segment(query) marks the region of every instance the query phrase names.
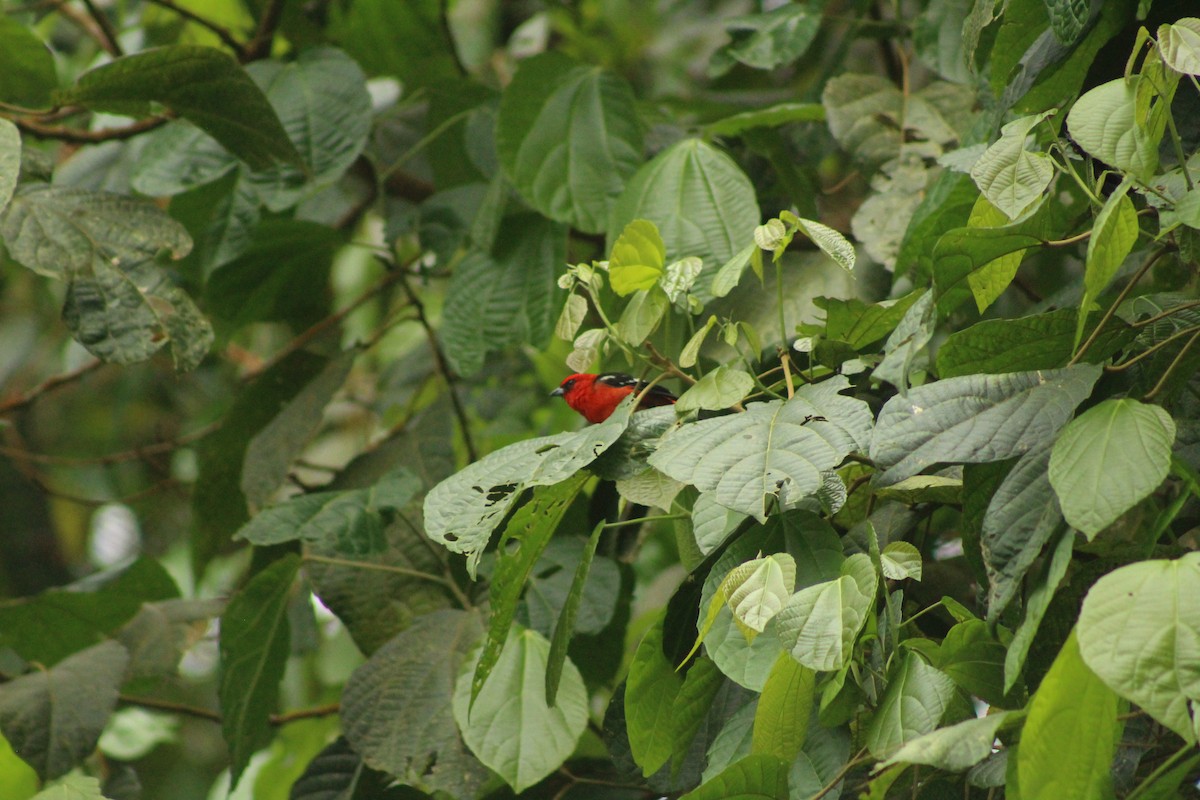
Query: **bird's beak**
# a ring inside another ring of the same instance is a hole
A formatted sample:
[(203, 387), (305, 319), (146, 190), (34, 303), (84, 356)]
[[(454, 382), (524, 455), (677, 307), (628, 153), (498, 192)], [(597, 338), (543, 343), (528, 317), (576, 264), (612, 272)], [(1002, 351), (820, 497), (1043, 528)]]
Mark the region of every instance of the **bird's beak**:
[(565, 393), (561, 386), (551, 392), (548, 396), (557, 397), (562, 397)]

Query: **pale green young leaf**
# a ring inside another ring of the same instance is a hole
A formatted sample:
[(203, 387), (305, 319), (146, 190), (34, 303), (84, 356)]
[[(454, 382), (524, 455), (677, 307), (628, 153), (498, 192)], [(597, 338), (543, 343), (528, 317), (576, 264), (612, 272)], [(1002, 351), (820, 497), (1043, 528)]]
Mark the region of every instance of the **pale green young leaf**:
[(992, 754), (997, 732), (1009, 718), (1019, 716), (1019, 712), (1001, 711), (982, 717), (974, 718), (943, 728), (939, 728), (909, 740), (888, 758), (880, 764), (880, 768), (899, 763), (912, 764), (923, 764), (953, 772), (960, 772), (973, 766)]
[(611, 286), (618, 295), (625, 296), (637, 291), (655, 287), (664, 270), (666, 252), (664, 242), (654, 223), (644, 219), (634, 219), (625, 226), (612, 248), (608, 264)]
[(708, 410), (719, 410), (726, 409), (740, 402), (753, 390), (755, 385), (753, 377), (741, 370), (726, 365), (722, 365), (702, 376), (700, 380), (680, 396), (676, 404), (676, 409), (681, 413), (703, 409)]
[(1002, 460), (1023, 454), (1037, 443), (1051, 438), (1067, 421), (1074, 408), (1088, 396), (1101, 371), (1095, 365), (1078, 365), (1058, 370), (967, 376), (932, 382), (890, 399), (879, 413), (869, 453), (879, 470), (875, 482), (886, 487), (939, 463), (978, 463)]
[(1105, 575), (1091, 589), (1084, 600), (1077, 629), (1082, 660), (1108, 687), (1137, 705), (1188, 742), (1196, 742), (1195, 709), (1200, 700), (1200, 677), (1195, 666), (1200, 663), (1200, 595), (1194, 590), (1200, 580), (1200, 553), (1192, 553), (1175, 560), (1153, 560), (1130, 564)]
[(1149, 180), (1158, 167), (1158, 146), (1162, 133), (1161, 112), (1145, 122), (1139, 118), (1138, 101), (1139, 82), (1145, 79), (1136, 75), (1126, 79), (1120, 78), (1100, 85), (1086, 92), (1076, 101), (1067, 117), (1067, 126), (1072, 136), (1081, 148), (1105, 163), (1129, 173), (1138, 180)]
[(805, 666), (818, 671), (837, 670), (848, 661), (858, 634), (874, 607), (877, 577), (868, 555), (859, 553), (846, 560), (842, 567), (842, 574), (838, 579), (810, 586), (793, 595), (775, 617), (780, 638), (795, 659)]
[[(1004, 254), (967, 274), (967, 282), (981, 314), (1008, 288), (1016, 274), (1026, 250), (1021, 248)], [(1006, 213), (991, 203), (986, 196), (981, 195), (972, 210), (967, 227), (981, 227), (985, 228), (1005, 225), (1010, 221)]]
[(1186, 17), (1176, 20), (1173, 24), (1159, 26), (1157, 37), (1161, 55), (1165, 63), (1175, 71), (1193, 76), (1200, 75), (1200, 19), (1193, 17)]
[(759, 250), (757, 243), (753, 242), (737, 252), (723, 264), (713, 277), (711, 287), (711, 293), (714, 298), (724, 297), (737, 285), (746, 267), (750, 262), (752, 255)]
[(1088, 245), (1084, 281), (1085, 289), (1080, 307), (1075, 336), (1076, 346), (1082, 338), (1085, 324), (1091, 305), (1109, 285), (1126, 256), (1131, 252), (1138, 239), (1138, 219), (1132, 202), (1128, 195), (1131, 181), (1125, 180), (1108, 198), (1096, 218)]
[(536, 631), (513, 628), (487, 683), (472, 704), (472, 659), (468, 658), (459, 673), (453, 696), (454, 718), (472, 752), (518, 792), (524, 791), (558, 768), (574, 749), (588, 723), (587, 691), (578, 670), (569, 661), (565, 663), (554, 707), (547, 705), (545, 697), (545, 678), (550, 644)]
[(778, 613), (795, 589), (796, 565), (792, 556), (786, 553), (777, 553), (744, 564), (732, 570), (722, 583), (718, 594), (724, 594), (734, 616), (741, 624), (758, 633), (763, 631), (768, 621)]
[(944, 673), (928, 664), (916, 653), (908, 650), (899, 665), (889, 676), (886, 690), (869, 723), (866, 734), (866, 746), (877, 759), (891, 756), (902, 746), (935, 730), (957, 690), (953, 680)]
[(893, 580), (902, 580), (906, 579), (921, 580), (922, 572), (922, 562), (921, 555), (915, 546), (908, 542), (902, 541), (895, 541), (887, 544), (881, 551), (881, 566), (884, 577)]
[(753, 236), (755, 245), (759, 248), (773, 253), (787, 247), (792, 237), (781, 220), (776, 217), (755, 228)]
[(556, 337), (568, 341), (572, 341), (586, 317), (588, 309), (587, 301), (580, 295), (572, 293), (568, 296), (554, 329)]
[(587, 329), (575, 338), (572, 351), (565, 360), (566, 365), (577, 372), (586, 372), (589, 368), (599, 357), (607, 341), (608, 333), (604, 328)]
[(753, 726), (752, 752), (777, 757), (788, 763), (794, 760), (805, 743), (813, 705), (816, 673), (799, 663), (787, 653), (780, 653), (758, 700)]
[(688, 368), (694, 367), (698, 359), (700, 350), (707, 335), (718, 322), (716, 315), (709, 317), (705, 324), (693, 334), (679, 354), (679, 367)]
[[(1112, 793), (1110, 770), (1096, 767), (1110, 763), (1119, 740), (1122, 724), (1117, 721), (1121, 698), (1098, 678), (1081, 657), (1079, 643), (1074, 630), (1058, 654), (1031, 701), (1016, 757), (1016, 770), (1022, 797), (1051, 797), (1073, 800), (1101, 797)], [(1140, 660), (1142, 653), (1132, 649), (1129, 640), (1114, 644), (1117, 652), (1128, 652), (1132, 658)], [(1102, 657), (1107, 660), (1115, 652), (1107, 650)]]
[(640, 348), (642, 344), (656, 329), (670, 305), (670, 300), (661, 287), (655, 285), (647, 289), (639, 289), (633, 294), (616, 324), (616, 330), (621, 339), (636, 348)]
[(1169, 413), (1159, 406), (1145, 404), (1131, 398), (1111, 398), (1093, 407), (1068, 424), (1057, 438), (1049, 463), (1049, 480), (1057, 494), (1068, 523), (1092, 538), (1160, 485), (1169, 473), (1172, 447), (1176, 434), (1176, 425)]
[(591, 65), (581, 64), (557, 52), (547, 52), (521, 61), (514, 77), (502, 95), (496, 125), (496, 150), (501, 164), (520, 195), (542, 214), (588, 233), (602, 233), (615, 200), (642, 160), (642, 129), (631, 87), (622, 77)]
[(672, 303), (680, 302), (692, 289), (703, 268), (703, 261), (697, 257), (689, 256), (672, 262), (666, 266), (664, 273), (660, 279), (659, 285)]
[(799, 217), (796, 222), (798, 229), (814, 243), (820, 250), (841, 267), (849, 272), (853, 271), (856, 259), (854, 247), (840, 232), (821, 223)]

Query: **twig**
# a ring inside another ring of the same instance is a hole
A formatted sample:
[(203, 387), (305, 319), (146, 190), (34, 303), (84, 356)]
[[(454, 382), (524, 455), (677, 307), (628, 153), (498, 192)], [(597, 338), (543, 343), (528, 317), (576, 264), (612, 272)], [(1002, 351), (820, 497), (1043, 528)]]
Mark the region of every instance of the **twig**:
[(0, 454), (13, 459), (29, 463), (64, 466), (77, 466), (108, 465), (138, 460), (146, 461), (148, 457), (172, 452), (180, 447), (202, 439), (219, 428), (221, 423), (217, 421), (192, 432), (177, 437), (124, 451), (98, 456), (71, 457), (29, 452), (15, 448), (0, 446)]
[(103, 12), (97, 8), (92, 0), (83, 0), (84, 5), (95, 22), (103, 36), (101, 43), (105, 50), (115, 57), (120, 57), (124, 54), (119, 42), (117, 33), (111, 22)]
[(457, 418), (469, 459), (473, 462), (479, 458), (472, 439), (468, 417), (455, 389), (453, 374), (439, 344), (436, 333), (429, 320), (422, 301), (404, 275), (403, 269), (397, 269), (398, 280), (417, 314), (417, 320), (425, 331), (430, 346), (436, 369), (442, 377), (446, 385), (453, 412)]
[(866, 751), (864, 749), (858, 753), (855, 757), (849, 760), (820, 791), (810, 796), (807, 800), (820, 800), (840, 783), (852, 769), (860, 764), (862, 758)]
[(387, 572), (426, 581), (440, 585), (449, 590), (461, 604), (464, 609), (469, 609), (474, 606), (457, 585), (452, 578), (439, 576), (417, 570), (399, 566), (359, 561), (323, 556), (308, 553), (303, 556), (303, 561), (374, 571)]
[[(121, 694), (118, 701), (126, 704), (181, 714), (218, 723), (223, 721), (222, 715), (218, 712), (208, 709), (172, 701)], [(281, 726), (295, 721), (332, 715), (340, 712), (340, 703), (331, 703), (310, 708), (269, 715), (269, 723), (274, 726)]]
[(1166, 338), (1145, 350), (1118, 364), (1105, 367), (1107, 372), (1119, 372), (1124, 371), (1148, 357), (1156, 353), (1173, 342), (1183, 337), (1200, 331), (1200, 326), (1193, 326), (1175, 332)]
[(1200, 330), (1197, 330), (1189, 340), (1184, 345), (1175, 357), (1151, 390), (1143, 397), (1143, 402), (1150, 402), (1162, 391), (1165, 386), (1168, 379), (1182, 361), (1189, 350), (1200, 337)]
[(1141, 328), (1147, 326), (1185, 310), (1200, 306), (1200, 300), (1181, 304), (1168, 309), (1148, 318), (1130, 323), (1130, 328)]
[(213, 21), (203, 17), (184, 7), (179, 6), (172, 0), (149, 0), (149, 2), (174, 12), (180, 16), (205, 28), (214, 34), (228, 47), (235, 53), (241, 53), (243, 46), (232, 34), (229, 29)]
[[(1167, 251), (1167, 247), (1161, 247), (1152, 253), (1126, 284), (1116, 299), (1105, 312), (1095, 328), (1080, 348), (1068, 362), (1068, 367), (1076, 364), (1098, 338), (1105, 326), (1115, 313), (1117, 309), (1140, 280)], [(1086, 313), (1086, 309), (1081, 309), (1080, 314)]]
[(24, 132), (38, 139), (53, 139), (70, 143), (85, 144), (128, 139), (159, 127), (169, 121), (169, 116), (153, 116), (121, 127), (107, 128), (91, 131), (73, 127), (48, 125), (35, 121), (18, 117), (11, 121)]
[(275, 31), (281, 20), (285, 4), (284, 0), (268, 0), (260, 18), (258, 26), (254, 36), (242, 49), (239, 59), (243, 64), (261, 59), (269, 55)]
[(697, 382), (695, 378), (683, 371), (669, 358), (664, 355), (650, 342), (646, 342), (645, 347), (650, 353), (651, 361), (672, 376), (683, 380), (690, 385), (694, 385)]
[(13, 399), (0, 403), (0, 415), (7, 414), (30, 405), (42, 395), (60, 387), (76, 381), (98, 368), (104, 363), (98, 359), (94, 359), (69, 372), (49, 377), (40, 384)]

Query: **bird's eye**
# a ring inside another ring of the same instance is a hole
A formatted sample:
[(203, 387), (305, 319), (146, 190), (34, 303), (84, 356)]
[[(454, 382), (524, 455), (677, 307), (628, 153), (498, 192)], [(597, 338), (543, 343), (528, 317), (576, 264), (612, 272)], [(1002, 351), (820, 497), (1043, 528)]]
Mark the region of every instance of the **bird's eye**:
[(564, 391), (570, 391), (573, 387), (576, 382), (576, 379), (569, 379), (563, 383), (562, 387)]

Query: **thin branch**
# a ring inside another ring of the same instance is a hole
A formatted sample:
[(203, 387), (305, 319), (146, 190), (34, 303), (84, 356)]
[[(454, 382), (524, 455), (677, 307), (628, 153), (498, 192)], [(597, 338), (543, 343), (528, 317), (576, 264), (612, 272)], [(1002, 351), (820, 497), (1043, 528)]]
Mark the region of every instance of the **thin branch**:
[(861, 763), (866, 752), (864, 749), (846, 763), (822, 789), (808, 798), (808, 800), (820, 800), (842, 782), (852, 769)]
[(399, 566), (322, 556), (309, 553), (303, 556), (301, 560), (317, 563), (322, 563), (337, 566), (396, 574), (438, 584), (449, 590), (461, 604), (464, 609), (469, 609), (474, 606), (451, 578), (439, 576), (417, 570)]
[(457, 418), (469, 459), (474, 463), (479, 457), (471, 436), (469, 420), (455, 389), (453, 374), (442, 350), (434, 329), (429, 320), (422, 301), (404, 275), (403, 269), (397, 269), (398, 280), (417, 314), (417, 320), (425, 331), (430, 346), (436, 369), (442, 377), (446, 385), (453, 412)]
[(221, 423), (217, 421), (187, 434), (124, 451), (97, 456), (70, 457), (30, 452), (15, 448), (0, 446), (0, 454), (19, 461), (30, 463), (63, 466), (79, 466), (108, 465), (133, 461), (149, 461), (148, 457), (165, 454), (203, 438), (218, 429)]
[[(1116, 299), (1108, 308), (1093, 331), (1070, 360), (1068, 366), (1076, 364), (1096, 341), (1107, 323), (1141, 278), (1145, 276), (1158, 260), (1164, 256), (1169, 249), (1162, 247), (1152, 253), (1129, 280)], [(1082, 309), (1080, 313), (1087, 313)]]
[(94, 359), (69, 372), (49, 377), (40, 384), (10, 400), (0, 403), (0, 415), (7, 414), (30, 405), (43, 395), (65, 385), (75, 382), (101, 366), (104, 362), (98, 359)]
[(1200, 332), (1200, 326), (1194, 326), (1179, 330), (1161, 341), (1132, 357), (1118, 364), (1105, 367), (1107, 372), (1121, 372), (1126, 370), (1150, 356), (1158, 352), (1171, 343), (1190, 334)]
[(33, 120), (22, 118), (15, 118), (11, 121), (21, 130), (36, 138), (43, 139), (51, 139), (78, 144), (85, 144), (128, 139), (157, 128), (169, 121), (169, 116), (156, 116), (146, 118), (122, 127), (106, 128), (92, 131), (68, 126), (47, 125)]
[(695, 378), (685, 372), (675, 365), (671, 359), (664, 355), (650, 342), (646, 342), (645, 347), (650, 353), (651, 361), (672, 376), (683, 380), (690, 385), (694, 385), (697, 382)]
[(1200, 306), (1200, 300), (1185, 303), (1175, 306), (1148, 318), (1130, 323), (1130, 328), (1141, 328), (1147, 326), (1185, 310)]
[(81, 0), (103, 35), (102, 45), (108, 53), (115, 57), (120, 57), (124, 55), (119, 40), (117, 32), (108, 18), (95, 4), (92, 0)]
[(242, 63), (247, 63), (264, 58), (269, 55), (275, 32), (281, 20), (286, 0), (268, 0), (260, 18), (255, 35), (242, 49), (239, 59)]
[[(219, 723), (224, 720), (219, 712), (204, 708), (166, 700), (121, 694), (118, 699), (123, 703), (158, 710), (171, 712)], [(331, 703), (310, 708), (269, 715), (269, 723), (274, 726), (281, 726), (295, 721), (332, 715), (340, 712), (340, 703)]]
[(1143, 397), (1143, 402), (1151, 402), (1165, 387), (1168, 379), (1176, 369), (1191, 348), (1200, 337), (1200, 330), (1197, 330), (1189, 340), (1184, 345), (1175, 357), (1151, 390)]
[(213, 21), (203, 17), (184, 7), (179, 6), (172, 0), (148, 0), (149, 2), (174, 12), (180, 16), (205, 28), (214, 34), (228, 47), (235, 53), (242, 53), (243, 44), (234, 37), (229, 29)]

